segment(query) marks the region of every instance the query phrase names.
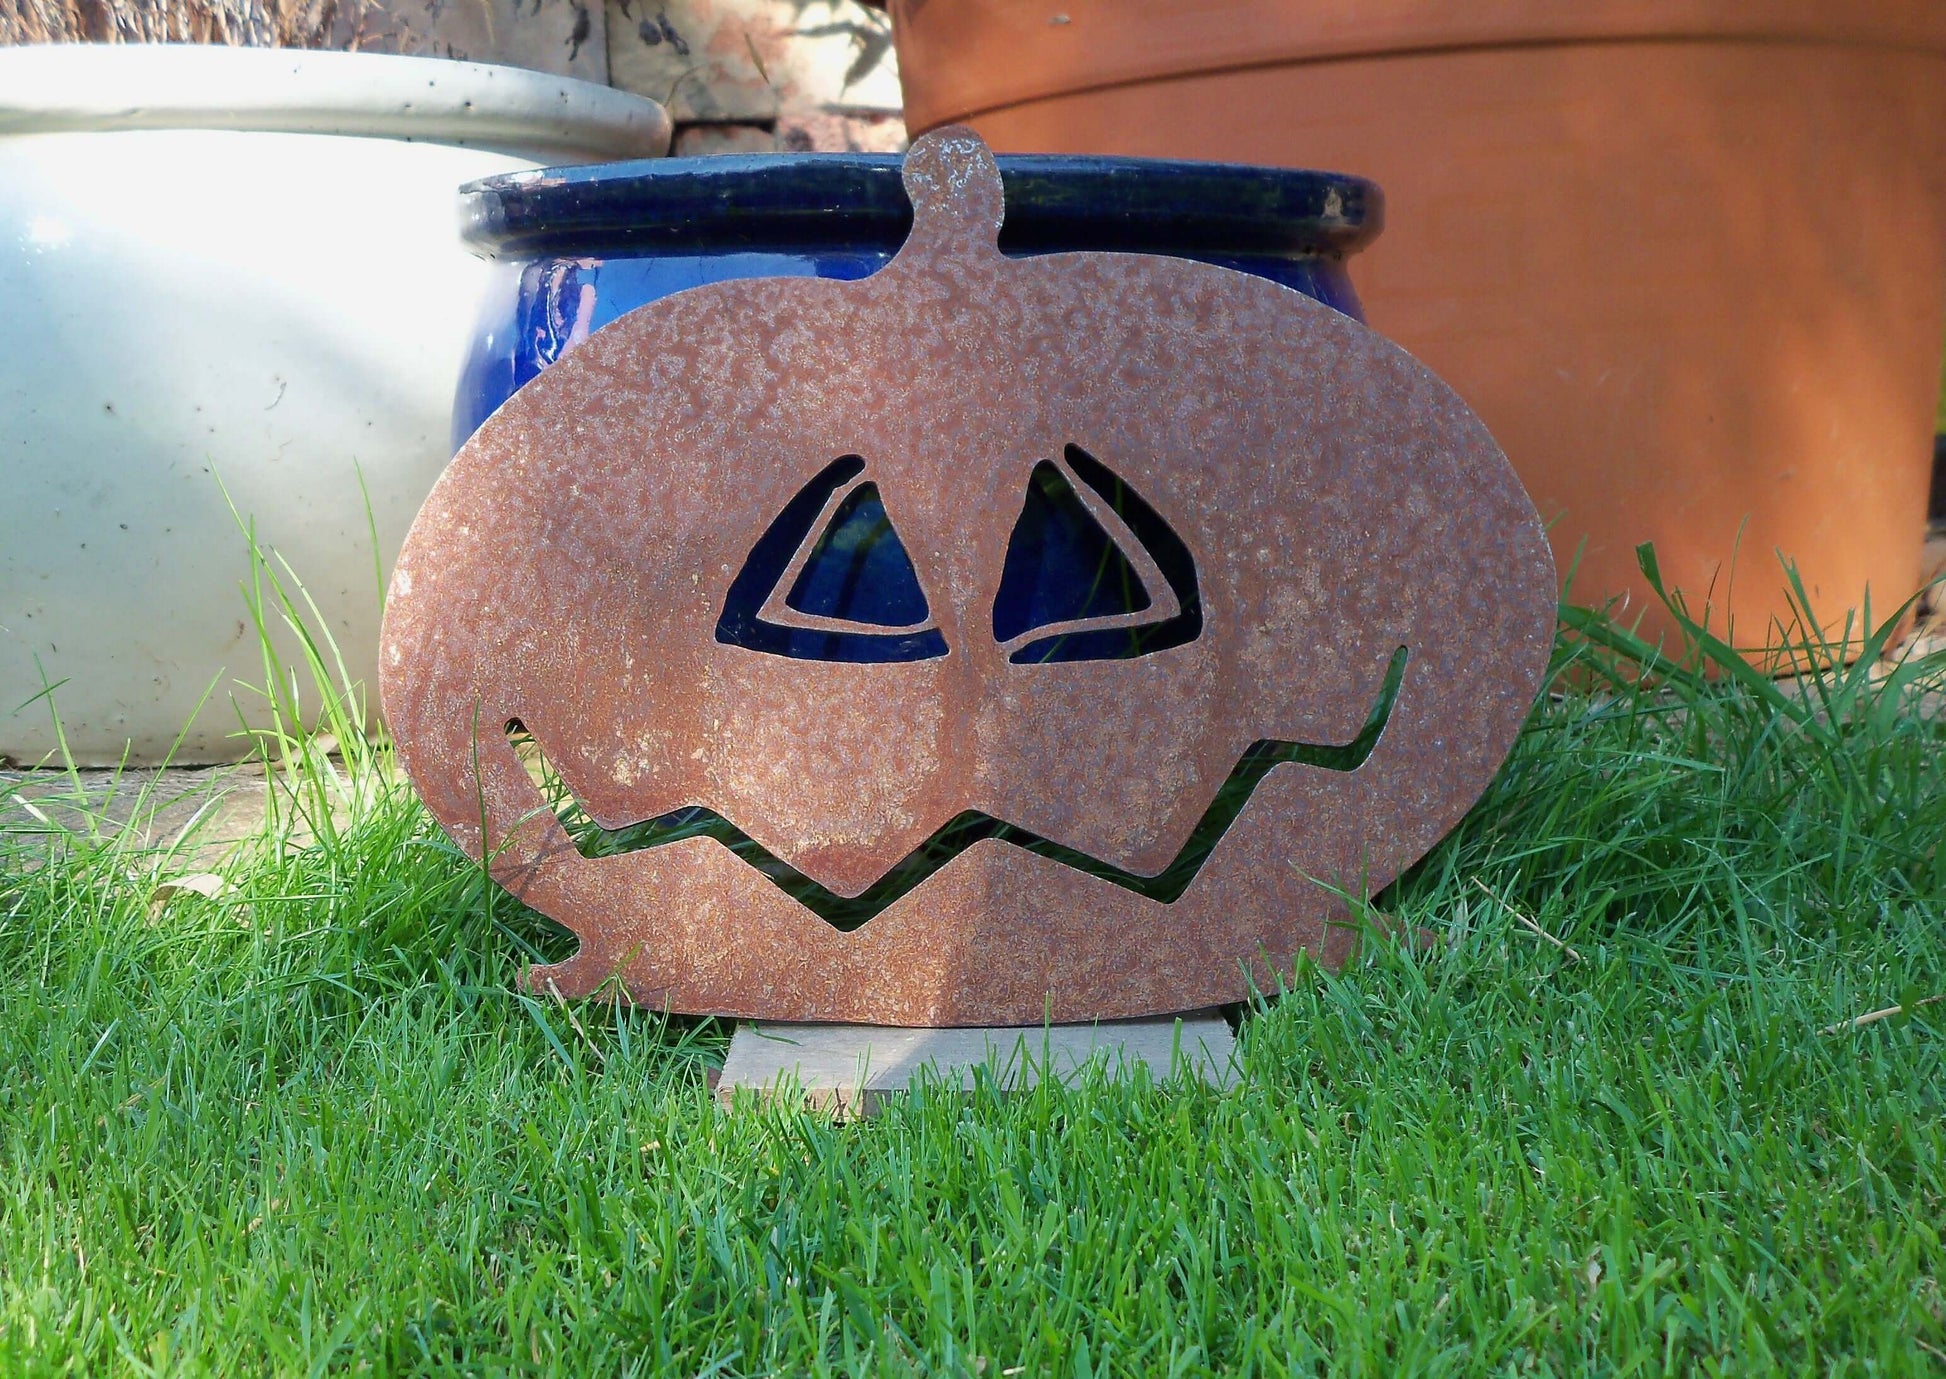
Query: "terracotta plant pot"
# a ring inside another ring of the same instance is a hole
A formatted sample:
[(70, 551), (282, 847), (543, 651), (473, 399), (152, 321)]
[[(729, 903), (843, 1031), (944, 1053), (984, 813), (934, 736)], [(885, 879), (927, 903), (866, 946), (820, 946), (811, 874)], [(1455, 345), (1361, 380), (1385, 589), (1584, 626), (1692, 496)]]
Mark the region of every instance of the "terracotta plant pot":
[[(1354, 272), (1371, 323), (1426, 360), (1485, 417), (1539, 503), (1579, 602), (1627, 594), (1631, 615), (1647, 603), (1633, 548), (1653, 540), (1666, 578), (1744, 645), (1764, 642), (1788, 607), (1779, 551), (1796, 562), (1824, 622), (1869, 597), (1876, 614), (1913, 592), (1920, 559), (1946, 303), (1946, 5), (1930, 0), (1256, 0), (928, 0), (891, 0), (911, 129), (958, 121), (974, 125), (996, 150), (1194, 157), (1336, 168), (1375, 179), (1388, 197), (1388, 231)], [(1651, 608), (1644, 628), (1667, 629)]]

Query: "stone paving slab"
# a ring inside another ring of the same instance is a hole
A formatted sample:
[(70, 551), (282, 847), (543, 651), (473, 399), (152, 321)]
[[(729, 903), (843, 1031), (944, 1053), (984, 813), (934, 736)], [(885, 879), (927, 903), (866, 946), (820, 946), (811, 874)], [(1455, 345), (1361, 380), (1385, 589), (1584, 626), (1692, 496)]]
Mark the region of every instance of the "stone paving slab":
[(200, 867), (214, 864), (263, 829), (269, 792), (261, 767), (242, 765), (198, 769), (61, 770), (0, 770), (0, 828), (13, 838), (41, 836), (54, 849), (68, 836), (120, 836), (133, 831), (128, 841), (139, 849), (179, 849), (181, 864)]
[(1125, 1075), (1140, 1064), (1158, 1084), (1184, 1074), (1223, 1089), (1238, 1080), (1234, 1037), (1227, 1022), (1213, 1010), (1179, 1016), (1081, 1025), (934, 1029), (744, 1021), (735, 1032), (715, 1093), (721, 1102), (731, 1104), (739, 1091), (758, 1097), (801, 1096), (808, 1105), (843, 1119), (874, 1116), (888, 1099), (906, 1092), (924, 1069), (946, 1083), (970, 1089), (980, 1068), (1005, 1090), (1029, 1089), (1047, 1075), (1069, 1083), (1094, 1063), (1113, 1076)]

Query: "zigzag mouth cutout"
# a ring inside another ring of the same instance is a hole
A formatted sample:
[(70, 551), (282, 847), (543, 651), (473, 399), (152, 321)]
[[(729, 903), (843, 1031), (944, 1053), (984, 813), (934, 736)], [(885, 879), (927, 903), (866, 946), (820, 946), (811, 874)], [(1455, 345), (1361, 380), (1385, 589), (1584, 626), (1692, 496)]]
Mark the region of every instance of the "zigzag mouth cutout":
[(544, 750), (517, 719), (507, 722), (506, 733), (525, 759), (539, 756), (542, 788), (580, 855), (590, 860), (650, 849), (694, 837), (713, 838), (827, 923), (844, 933), (856, 930), (942, 869), (975, 843), (992, 839), (1053, 860), (1159, 903), (1169, 904), (1181, 897), (1273, 766), (1294, 762), (1347, 773), (1361, 768), (1381, 737), (1395, 706), (1410, 653), (1403, 645), (1394, 652), (1370, 714), (1360, 731), (1346, 744), (1314, 744), (1260, 738), (1243, 752), (1175, 858), (1151, 876), (1133, 872), (977, 810), (967, 810), (949, 820), (857, 897), (840, 896), (781, 860), (714, 809), (700, 805), (683, 806), (645, 821), (608, 830), (592, 821), (546, 760)]

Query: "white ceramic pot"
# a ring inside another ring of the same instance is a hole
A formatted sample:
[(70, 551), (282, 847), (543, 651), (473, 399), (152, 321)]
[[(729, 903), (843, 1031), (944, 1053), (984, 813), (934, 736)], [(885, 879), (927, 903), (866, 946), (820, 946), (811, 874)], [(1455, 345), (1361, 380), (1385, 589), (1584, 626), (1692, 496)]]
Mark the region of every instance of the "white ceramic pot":
[(77, 763), (231, 760), (249, 750), (238, 721), (263, 722), (261, 654), (243, 589), (249, 549), (230, 504), (304, 584), (353, 678), (373, 686), (382, 574), (446, 458), (458, 372), (490, 271), (458, 239), (455, 188), (475, 178), (526, 167), (663, 154), (670, 124), (657, 104), (599, 86), (513, 69), (409, 57), (219, 48), (79, 47), (0, 49), (0, 630), (0, 757), (35, 765), (57, 749), (47, 702), (19, 708), (47, 685)]

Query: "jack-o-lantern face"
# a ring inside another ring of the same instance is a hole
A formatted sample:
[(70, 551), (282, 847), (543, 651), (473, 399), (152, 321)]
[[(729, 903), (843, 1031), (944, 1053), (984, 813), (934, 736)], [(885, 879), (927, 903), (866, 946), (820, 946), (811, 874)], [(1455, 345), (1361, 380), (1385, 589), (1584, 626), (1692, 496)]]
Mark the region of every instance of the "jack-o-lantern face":
[[(384, 707), (402, 759), (435, 816), (513, 892), (581, 937), (578, 955), (532, 976), (576, 996), (618, 976), (638, 1001), (687, 1012), (918, 1024), (1038, 1022), (1131, 1016), (1219, 1003), (1275, 981), (1301, 948), (1337, 963), (1352, 943), (1343, 893), (1370, 893), (1423, 853), (1485, 788), (1531, 703), (1551, 640), (1554, 570), (1534, 509), (1480, 422), (1423, 367), (1354, 322), (1279, 285), (1208, 265), (1126, 254), (999, 255), (1000, 181), (983, 144), (957, 129), (916, 142), (905, 165), (916, 225), (899, 257), (865, 281), (743, 280), (699, 288), (643, 307), (596, 334), (511, 399), (459, 453), (419, 515), (393, 577), (382, 655)], [(515, 752), (510, 725), (531, 736), (588, 822), (572, 836)]]

